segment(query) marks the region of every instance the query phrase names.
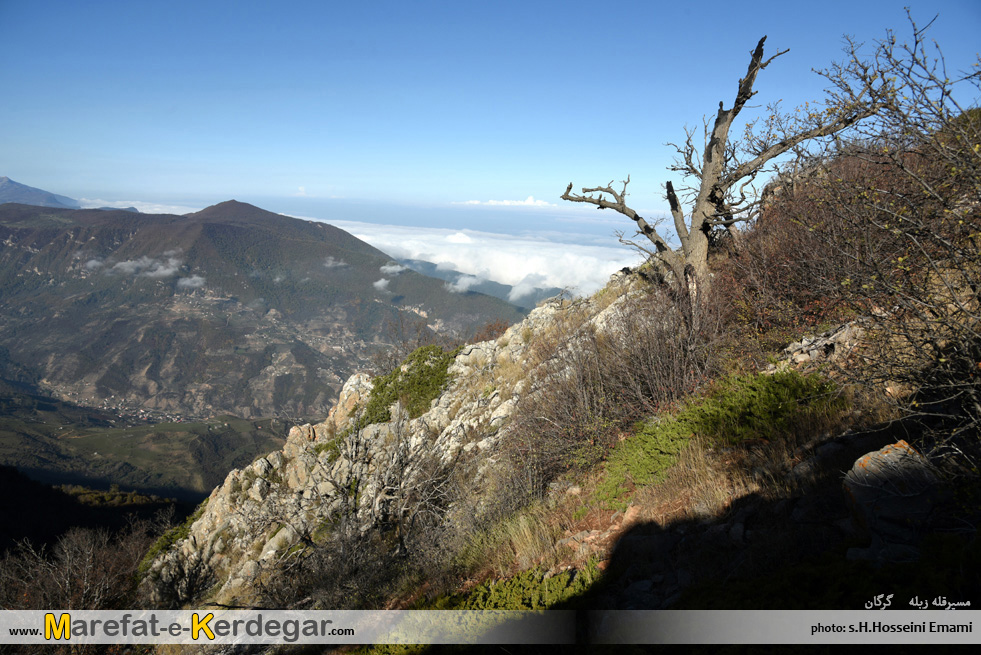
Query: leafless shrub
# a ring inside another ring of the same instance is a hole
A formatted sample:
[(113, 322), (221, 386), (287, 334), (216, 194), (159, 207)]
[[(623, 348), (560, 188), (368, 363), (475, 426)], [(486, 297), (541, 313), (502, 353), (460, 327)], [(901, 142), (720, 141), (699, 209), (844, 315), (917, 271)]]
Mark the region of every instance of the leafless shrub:
[(7, 610), (60, 608), (65, 609), (122, 609), (135, 602), (135, 581), (139, 563), (157, 535), (148, 521), (134, 521), (126, 530), (115, 536), (103, 529), (72, 528), (61, 537), (50, 551), (23, 541), (0, 561), (0, 608)]
[(713, 346), (720, 327), (719, 316), (704, 293), (698, 306), (691, 304), (689, 294), (676, 295), (664, 287), (652, 286), (625, 296), (606, 310), (599, 321), (566, 320), (542, 347), (552, 349), (532, 375), (531, 391), (523, 396), (512, 420), (508, 457), (521, 483), (513, 488), (532, 498), (556, 475), (571, 468), (586, 468), (602, 457), (628, 425), (667, 406), (692, 391), (707, 375), (712, 365)]
[(914, 25), (911, 43), (901, 45), (891, 36), (879, 47), (877, 59), (867, 64), (865, 76), (892, 79), (897, 90), (870, 121), (814, 160), (796, 192), (777, 199), (781, 213), (814, 233), (838, 253), (840, 266), (817, 277), (815, 281), (867, 319), (870, 338), (861, 353), (860, 382), (882, 390), (912, 413), (918, 414), (951, 436), (975, 432), (981, 419), (981, 200), (981, 112), (961, 103), (976, 102), (981, 84), (981, 69), (957, 75), (947, 70), (938, 48), (928, 46), (923, 30)]
[[(405, 412), (396, 412), (393, 420), (386, 425), (385, 432), (369, 437), (367, 427), (338, 437), (336, 460), (317, 459), (317, 478), (330, 483), (331, 492), (322, 497), (318, 504), (332, 508), (319, 526), (295, 520), (285, 512), (276, 513), (276, 522), (291, 526), (299, 536), (298, 543), (260, 571), (255, 580), (261, 605), (282, 608), (309, 608), (354, 609), (378, 607), (395, 594), (404, 579), (421, 576), (432, 578), (440, 576), (452, 546), (460, 539), (459, 529), (446, 521), (447, 508), (459, 497), (460, 478), (466, 470), (459, 457), (445, 458), (435, 444), (435, 435), (412, 435)], [(370, 470), (375, 477), (369, 485), (363, 477)], [(384, 443), (368, 444), (370, 438), (384, 439)], [(347, 463), (337, 466), (332, 465), (341, 460)]]

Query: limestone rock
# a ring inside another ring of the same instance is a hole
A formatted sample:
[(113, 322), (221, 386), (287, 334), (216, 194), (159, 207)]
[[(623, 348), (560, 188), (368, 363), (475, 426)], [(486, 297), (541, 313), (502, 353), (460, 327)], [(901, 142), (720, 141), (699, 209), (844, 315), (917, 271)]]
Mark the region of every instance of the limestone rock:
[(337, 426), (346, 423), (355, 407), (365, 402), (370, 394), (372, 387), (371, 376), (363, 371), (350, 376), (344, 384), (340, 392), (337, 403), (331, 409), (328, 415), (328, 421)]
[[(939, 480), (929, 461), (903, 440), (859, 458), (844, 478), (844, 489), (853, 511), (853, 520), (859, 531), (871, 536), (872, 546), (864, 555), (876, 559), (894, 559), (899, 553), (903, 559), (913, 558), (918, 537), (927, 523), (939, 498)], [(856, 552), (849, 555), (855, 557), (860, 555)]]
[(836, 361), (844, 358), (858, 347), (864, 334), (861, 320), (856, 320), (839, 326), (816, 336), (804, 338), (799, 342), (791, 343), (784, 351), (787, 357), (783, 362), (770, 366), (771, 371), (791, 364), (800, 366), (827, 361)]

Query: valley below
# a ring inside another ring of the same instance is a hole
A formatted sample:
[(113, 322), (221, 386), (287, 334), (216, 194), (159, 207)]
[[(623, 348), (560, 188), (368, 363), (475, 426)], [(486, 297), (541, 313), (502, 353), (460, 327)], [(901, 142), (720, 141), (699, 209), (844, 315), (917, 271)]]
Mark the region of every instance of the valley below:
[(249, 464), (256, 456), (282, 446), (289, 424), (274, 418), (248, 420), (229, 415), (198, 421), (156, 422), (139, 417), (81, 407), (43, 396), (0, 393), (0, 461), (19, 470), (33, 479), (55, 485), (71, 484), (100, 489), (114, 486), (181, 500), (197, 502), (222, 480), (229, 470)]

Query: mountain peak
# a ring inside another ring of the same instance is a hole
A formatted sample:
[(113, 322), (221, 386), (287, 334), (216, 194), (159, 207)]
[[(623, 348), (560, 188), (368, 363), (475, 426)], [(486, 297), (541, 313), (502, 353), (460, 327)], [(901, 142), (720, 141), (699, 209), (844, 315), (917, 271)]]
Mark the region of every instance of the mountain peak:
[(272, 218), (282, 219), (283, 216), (248, 203), (241, 202), (233, 199), (215, 204), (196, 212), (185, 214), (189, 217), (216, 220), (244, 219), (251, 220), (268, 220)]
[(19, 183), (4, 175), (0, 180), (0, 203), (15, 203), (40, 206), (77, 209), (81, 206), (73, 199)]

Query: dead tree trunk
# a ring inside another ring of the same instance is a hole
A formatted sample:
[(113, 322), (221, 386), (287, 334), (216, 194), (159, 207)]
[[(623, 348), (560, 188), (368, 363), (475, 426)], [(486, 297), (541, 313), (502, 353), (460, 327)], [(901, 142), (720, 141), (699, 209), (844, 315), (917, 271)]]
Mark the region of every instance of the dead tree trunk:
[[(751, 220), (757, 215), (760, 202), (753, 183), (771, 161), (810, 140), (832, 135), (875, 113), (888, 90), (886, 82), (861, 74), (869, 69), (855, 57), (845, 66), (837, 66), (824, 74), (838, 89), (830, 92), (826, 110), (807, 112), (791, 117), (779, 116), (773, 106), (762, 128), (755, 134), (751, 128), (741, 141), (730, 140), (730, 129), (747, 102), (756, 93), (753, 89), (758, 73), (787, 49), (764, 60), (764, 36), (753, 50), (746, 75), (740, 80), (733, 105), (727, 110), (721, 101), (712, 127), (705, 121), (704, 148), (699, 158), (693, 141), (694, 131), (688, 130), (684, 145), (674, 145), (679, 156), (672, 169), (695, 181), (677, 193), (670, 180), (664, 185), (679, 246), (675, 248), (649, 223), (625, 203), (629, 175), (618, 193), (611, 182), (607, 186), (583, 188), (581, 194), (573, 193), (571, 182), (561, 198), (568, 201), (590, 203), (601, 209), (614, 209), (634, 221), (638, 229), (654, 246), (654, 251), (648, 250), (661, 278), (697, 299), (699, 289), (707, 289), (710, 282), (708, 260), (712, 231)], [(681, 198), (692, 199), (687, 218)]]

